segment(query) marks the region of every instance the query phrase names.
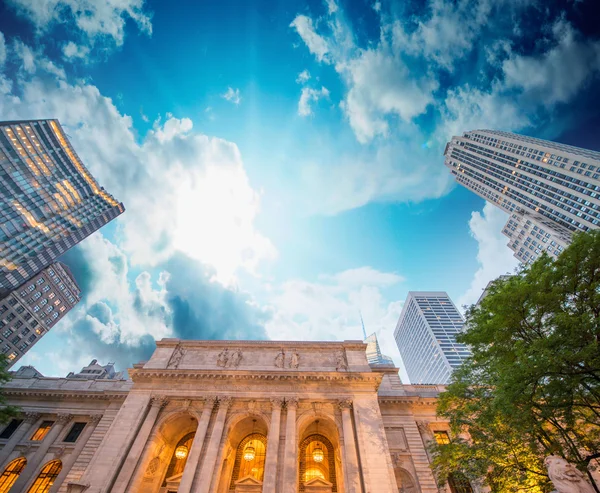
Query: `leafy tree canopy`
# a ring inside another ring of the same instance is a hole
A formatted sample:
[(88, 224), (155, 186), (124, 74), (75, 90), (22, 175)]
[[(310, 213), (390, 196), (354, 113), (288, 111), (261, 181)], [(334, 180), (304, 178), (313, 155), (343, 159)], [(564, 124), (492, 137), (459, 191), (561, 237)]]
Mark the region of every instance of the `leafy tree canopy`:
[(572, 243), (555, 261), (545, 254), (512, 276), (494, 281), (487, 296), (478, 304), (468, 309), (466, 330), (457, 339), (471, 347), (472, 355), (453, 375), (452, 381), (439, 400), (438, 414), (449, 419), (454, 438), (449, 445), (433, 445), (435, 470), (441, 483), (455, 470), (472, 479), (484, 478), (493, 491), (502, 492), (522, 491), (545, 492), (553, 490), (542, 461), (550, 454), (561, 455), (585, 472), (600, 451), (600, 230), (575, 235)]

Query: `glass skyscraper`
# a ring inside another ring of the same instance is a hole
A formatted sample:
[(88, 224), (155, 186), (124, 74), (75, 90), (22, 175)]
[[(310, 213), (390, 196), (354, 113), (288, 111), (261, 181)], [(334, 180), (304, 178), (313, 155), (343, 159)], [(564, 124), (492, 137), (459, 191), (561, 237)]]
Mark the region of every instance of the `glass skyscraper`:
[(63, 253), (122, 213), (125, 207), (99, 185), (78, 157), (57, 120), (39, 120), (0, 122), (0, 296), (21, 285), (49, 265)]
[(394, 336), (411, 384), (444, 384), (448, 383), (453, 369), (459, 366), (466, 357), (470, 356), (470, 352), (465, 345), (457, 343), (455, 337), (463, 329), (464, 320), (449, 297), (446, 292), (416, 292), (411, 291), (408, 295), (395, 330)]
[(594, 151), (506, 132), (487, 130), (476, 130), (452, 138), (445, 148), (445, 163), (458, 182), (511, 215), (503, 230), (516, 257), (524, 263), (531, 263), (544, 251), (555, 257), (570, 243), (573, 232), (595, 229), (600, 226), (600, 152)]

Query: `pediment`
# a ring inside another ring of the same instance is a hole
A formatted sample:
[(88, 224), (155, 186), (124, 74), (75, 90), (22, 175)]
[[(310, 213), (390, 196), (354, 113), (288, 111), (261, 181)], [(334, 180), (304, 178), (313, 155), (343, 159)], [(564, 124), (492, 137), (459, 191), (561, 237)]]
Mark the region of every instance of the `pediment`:
[(331, 487), (334, 485), (330, 482), (329, 482), (322, 478), (318, 477), (317, 477), (305, 482), (305, 488), (306, 486), (321, 487)]
[(240, 485), (241, 486), (259, 486), (263, 484), (262, 482), (251, 476), (246, 476), (235, 482), (236, 486)]

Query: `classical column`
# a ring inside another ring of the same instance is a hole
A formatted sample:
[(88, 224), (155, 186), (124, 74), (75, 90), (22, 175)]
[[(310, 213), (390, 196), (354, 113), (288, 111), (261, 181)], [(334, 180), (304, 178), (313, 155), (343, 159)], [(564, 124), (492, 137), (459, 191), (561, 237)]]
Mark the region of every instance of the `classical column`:
[(271, 422), (268, 435), (263, 486), (263, 493), (275, 493), (277, 481), (276, 480), (278, 453), (280, 434), (281, 408), (284, 401), (281, 397), (271, 398), (272, 410)]
[(339, 400), (338, 404), (341, 410), (342, 416), (342, 424), (346, 467), (347, 477), (347, 484), (346, 489), (347, 493), (361, 493), (361, 485), (359, 473), (359, 466), (353, 426), (350, 410), (352, 406), (352, 400)]
[(76, 445), (72, 451), (66, 459), (62, 461), (62, 468), (60, 473), (54, 482), (50, 490), (50, 493), (57, 493), (65, 479), (87, 442), (103, 415), (97, 415), (92, 415), (89, 421), (86, 425), (83, 431), (76, 441)]
[(212, 479), (221, 440), (226, 417), (228, 409), (232, 401), (231, 397), (228, 396), (224, 397), (219, 397), (219, 405), (217, 414), (210, 438), (199, 477), (202, 479), (196, 487), (194, 493), (208, 493), (210, 490)]
[(37, 450), (31, 459), (27, 461), (27, 465), (18, 478), (11, 489), (11, 493), (21, 493), (25, 491), (28, 483), (37, 476), (38, 472), (37, 471), (49, 448), (52, 445), (67, 423), (71, 422), (72, 416), (68, 414), (58, 414), (55, 422), (40, 444)]
[(35, 423), (41, 418), (41, 413), (29, 412), (25, 414), (25, 418), (22, 424), (15, 431), (9, 440), (4, 446), (0, 452), (0, 465), (4, 465), (4, 463), (8, 458), (14, 449), (16, 445), (18, 445), (24, 437), (30, 430)]
[(190, 493), (195, 475), (197, 470), (201, 452), (203, 446), (212, 412), (217, 399), (215, 396), (205, 398), (202, 413), (185, 466), (178, 490), (179, 493)]
[(129, 490), (128, 487), (131, 481), (134, 472), (142, 454), (149, 436), (154, 426), (159, 413), (166, 404), (168, 400), (163, 396), (152, 396), (150, 403), (150, 408), (133, 444), (122, 466), (118, 476), (110, 493), (124, 493)]
[(297, 489), (297, 461), (296, 426), (296, 414), (298, 402), (298, 398), (286, 398), (286, 405), (287, 409), (286, 428), (285, 447), (284, 451), (283, 478), (283, 493), (296, 493)]

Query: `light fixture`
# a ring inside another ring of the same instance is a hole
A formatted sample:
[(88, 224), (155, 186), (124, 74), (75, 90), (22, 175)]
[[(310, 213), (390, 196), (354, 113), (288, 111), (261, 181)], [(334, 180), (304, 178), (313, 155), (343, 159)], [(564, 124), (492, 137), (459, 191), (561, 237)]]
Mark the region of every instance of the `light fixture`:
[(185, 445), (181, 445), (176, 448), (175, 453), (175, 457), (180, 460), (184, 459), (187, 457), (188, 453), (188, 449)]
[[(313, 451), (313, 460), (318, 463), (322, 462), (324, 458), (324, 454), (323, 450), (320, 445), (320, 443), (317, 439), (317, 445), (315, 449)], [(316, 423), (317, 429), (317, 436), (318, 434), (318, 426), (319, 422), (317, 419)]]
[(256, 454), (255, 453), (255, 449), (252, 445), (254, 432), (254, 426), (256, 421), (254, 418), (253, 423), (252, 434), (251, 436), (252, 438), (248, 446), (245, 448), (243, 458), (248, 462), (254, 460)]

